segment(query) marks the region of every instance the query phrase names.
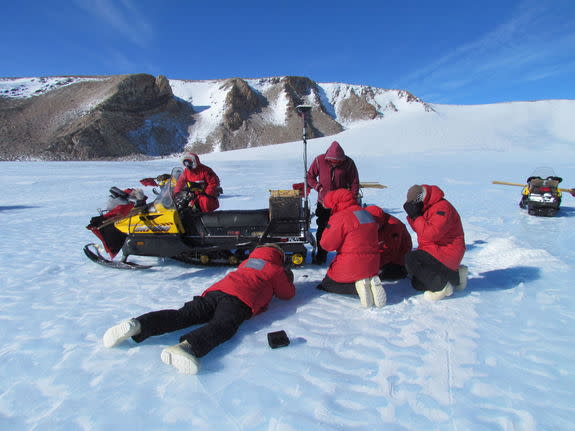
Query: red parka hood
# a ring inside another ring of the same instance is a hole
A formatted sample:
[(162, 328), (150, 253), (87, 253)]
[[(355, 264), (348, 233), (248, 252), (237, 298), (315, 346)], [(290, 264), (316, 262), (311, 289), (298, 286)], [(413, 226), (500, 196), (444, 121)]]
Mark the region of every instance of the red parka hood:
[(184, 160), (194, 160), (196, 165), (198, 166), (202, 164), (201, 163), (199, 157), (196, 153), (189, 152), (184, 152), (180, 158), (180, 160), (183, 164)]
[(249, 258), (256, 258), (264, 260), (270, 263), (282, 266), (283, 264), (283, 253), (275, 247), (267, 247), (257, 247), (250, 253)]
[(343, 149), (342, 148), (337, 141), (333, 141), (329, 148), (327, 150), (325, 154), (325, 158), (328, 159), (333, 159), (341, 161), (345, 160), (346, 156)]
[(338, 189), (329, 192), (325, 197), (324, 202), (324, 206), (332, 210), (332, 213), (336, 213), (340, 211), (355, 205), (357, 206), (358, 204), (351, 191), (347, 189)]
[(428, 208), (444, 198), (444, 193), (438, 186), (432, 185), (425, 185), (425, 184), (421, 186), (424, 187), (426, 191), (424, 202), (424, 212)]

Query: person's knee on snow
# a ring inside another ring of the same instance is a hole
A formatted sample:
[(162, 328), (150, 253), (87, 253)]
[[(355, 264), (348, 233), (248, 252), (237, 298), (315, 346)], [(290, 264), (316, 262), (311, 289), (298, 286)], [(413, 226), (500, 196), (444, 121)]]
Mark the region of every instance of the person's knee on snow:
[[(444, 193), (439, 187), (432, 185), (415, 185), (409, 188), (404, 205), (409, 225), (417, 233), (418, 249), (406, 255), (406, 267), (408, 272), (418, 283), (412, 283), (416, 289), (420, 282), (425, 286), (425, 290), (431, 292), (444, 292), (444, 297), (452, 294), (454, 286), (461, 284), (459, 269), (465, 250), (465, 244), (463, 228), (458, 212), (444, 197)], [(427, 294), (426, 298), (436, 298), (441, 295)]]
[[(324, 203), (327, 208), (331, 209), (332, 213), (321, 240), (321, 245), (325, 250), (337, 252), (329, 267), (323, 282), (323, 290), (339, 293), (349, 294), (353, 292), (357, 294), (356, 282), (376, 276), (379, 272), (378, 225), (373, 216), (358, 204), (351, 191), (344, 189), (337, 189), (326, 194)], [(381, 284), (378, 279), (376, 294), (381, 298)]]

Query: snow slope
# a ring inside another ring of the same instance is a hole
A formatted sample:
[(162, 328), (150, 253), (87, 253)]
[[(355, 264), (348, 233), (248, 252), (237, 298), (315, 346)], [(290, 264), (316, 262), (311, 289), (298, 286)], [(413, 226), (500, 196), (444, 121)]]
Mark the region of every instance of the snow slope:
[[(273, 300), (268, 312), (244, 322), (236, 337), (205, 356), (198, 376), (183, 376), (159, 360), (162, 347), (176, 343), (181, 332), (111, 349), (104, 348), (100, 338), (110, 325), (154, 309), (178, 307), (222, 277), (230, 268), (191, 267), (167, 259), (133, 258), (157, 265), (149, 271), (127, 272), (99, 267), (85, 258), (81, 246), (96, 239), (84, 227), (98, 207), (104, 207), (109, 186), (138, 186), (138, 179), (169, 171), (177, 159), (140, 162), (3, 162), (0, 180), (4, 192), (0, 198), (0, 339), (0, 430), (118, 430), (123, 429), (170, 430), (455, 430), (570, 430), (573, 426), (575, 375), (575, 296), (572, 285), (575, 274), (575, 198), (564, 194), (562, 209), (556, 218), (534, 218), (518, 208), (520, 188), (492, 185), (491, 180), (522, 182), (537, 166), (552, 166), (568, 188), (575, 185), (575, 127), (570, 120), (575, 112), (573, 100), (462, 107), (436, 105), (437, 115), (406, 113), (344, 132), (336, 138), (357, 163), (362, 181), (378, 181), (390, 187), (384, 190), (365, 189), (364, 202), (377, 204), (405, 221), (402, 205), (408, 186), (424, 183), (439, 185), (462, 215), (468, 248), (463, 262), (471, 269), (468, 289), (438, 303), (429, 303), (404, 280), (385, 285), (390, 303), (382, 309), (361, 309), (357, 299), (325, 293), (315, 289), (327, 268), (307, 265), (295, 271), (297, 294), (292, 301)], [(288, 188), (303, 177), (301, 142), (207, 155), (202, 159), (220, 175), (224, 191), (222, 209), (265, 208), (268, 189)], [(289, 347), (273, 350), (267, 346), (266, 333), (284, 328), (293, 342)], [(309, 141), (309, 161), (327, 147), (334, 137)]]

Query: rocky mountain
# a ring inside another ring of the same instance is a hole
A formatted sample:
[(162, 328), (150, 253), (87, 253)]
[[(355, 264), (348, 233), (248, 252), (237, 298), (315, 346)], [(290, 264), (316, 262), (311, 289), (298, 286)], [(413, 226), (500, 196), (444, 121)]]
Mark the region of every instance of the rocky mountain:
[(133, 75), (30, 78), (0, 78), (0, 160), (30, 159), (67, 160), (109, 159), (125, 157), (160, 156), (181, 152), (184, 148), (203, 153), (274, 144), (299, 140), (302, 134), (302, 122), (294, 108), (302, 103), (313, 106), (307, 134), (308, 138), (334, 135), (363, 121), (378, 119), (403, 111), (434, 111), (431, 107), (406, 91), (336, 83), (319, 84), (308, 78), (291, 76), (254, 79), (237, 78), (201, 81), (169, 80), (165, 77), (142, 74)]

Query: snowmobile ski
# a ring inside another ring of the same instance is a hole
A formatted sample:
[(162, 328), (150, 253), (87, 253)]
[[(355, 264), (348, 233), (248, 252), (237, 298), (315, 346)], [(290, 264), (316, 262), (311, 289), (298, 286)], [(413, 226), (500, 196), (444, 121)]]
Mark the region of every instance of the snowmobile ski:
[(99, 264), (105, 266), (118, 269), (129, 269), (131, 270), (148, 269), (152, 267), (151, 265), (143, 265), (131, 262), (124, 260), (116, 261), (107, 259), (101, 255), (98, 249), (96, 244), (91, 243), (84, 246), (83, 250), (87, 257), (94, 262)]

